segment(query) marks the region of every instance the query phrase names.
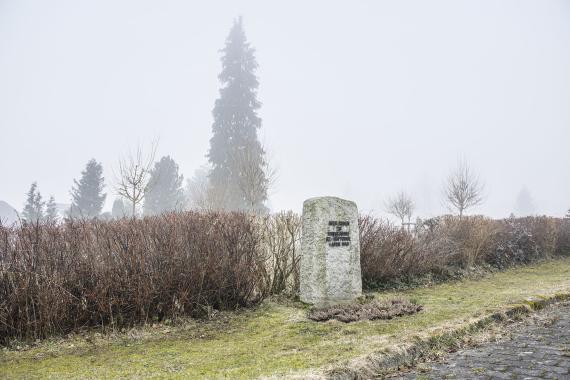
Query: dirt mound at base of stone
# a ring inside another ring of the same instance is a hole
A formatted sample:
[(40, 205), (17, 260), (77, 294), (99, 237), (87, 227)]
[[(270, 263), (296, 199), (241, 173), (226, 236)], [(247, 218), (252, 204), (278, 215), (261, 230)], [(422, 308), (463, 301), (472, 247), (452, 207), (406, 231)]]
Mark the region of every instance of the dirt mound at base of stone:
[(407, 300), (398, 298), (384, 301), (374, 301), (366, 303), (348, 304), (343, 304), (331, 306), (323, 308), (318, 308), (312, 309), (309, 313), (308, 318), (312, 320), (320, 322), (335, 319), (345, 323), (364, 320), (391, 319), (397, 317), (414, 314), (422, 310), (422, 306), (411, 302)]

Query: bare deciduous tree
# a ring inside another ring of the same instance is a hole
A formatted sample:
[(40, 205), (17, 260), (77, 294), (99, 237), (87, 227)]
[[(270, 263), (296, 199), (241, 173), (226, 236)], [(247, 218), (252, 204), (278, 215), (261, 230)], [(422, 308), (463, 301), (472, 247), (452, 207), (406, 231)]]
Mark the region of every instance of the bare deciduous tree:
[(144, 153), (141, 145), (138, 145), (135, 153), (131, 153), (126, 157), (122, 158), (119, 162), (119, 172), (117, 180), (118, 184), (116, 188), (117, 193), (125, 199), (131, 204), (133, 219), (136, 215), (136, 208), (143, 200), (148, 182), (150, 170), (153, 164), (157, 146), (157, 142), (152, 142), (149, 153)]
[(195, 171), (195, 173), (193, 177), (187, 181), (186, 190), (186, 199), (188, 209), (201, 211), (218, 210), (223, 208), (225, 197), (225, 189), (214, 189), (210, 183), (209, 176), (211, 169), (209, 165), (204, 165)]
[(391, 214), (401, 219), (402, 229), (406, 218), (409, 224), (415, 208), (415, 204), (410, 195), (403, 191), (401, 191), (394, 196), (389, 198), (385, 205), (386, 211)]
[(479, 205), (483, 202), (483, 193), (484, 187), (479, 178), (465, 161), (460, 161), (456, 169), (451, 172), (447, 179), (444, 189), (444, 199), (450, 209), (455, 209), (458, 211), (460, 219), (462, 218), (464, 213), (468, 208)]
[(259, 155), (254, 154), (248, 149), (242, 149), (234, 158), (239, 171), (238, 180), (238, 186), (247, 204), (250, 211), (258, 212), (261, 211), (260, 207), (267, 199), (270, 188), (274, 186), (276, 179), (277, 171), (272, 166), (266, 156), (260, 160)]

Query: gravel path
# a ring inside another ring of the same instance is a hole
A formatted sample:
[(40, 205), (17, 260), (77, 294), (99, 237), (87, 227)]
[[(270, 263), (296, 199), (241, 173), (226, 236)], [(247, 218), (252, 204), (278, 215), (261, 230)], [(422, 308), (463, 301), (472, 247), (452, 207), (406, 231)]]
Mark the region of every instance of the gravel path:
[(512, 326), (512, 333), (510, 337), (499, 342), (489, 343), (479, 347), (454, 353), (447, 357), (444, 362), (431, 364), (426, 372), (414, 372), (402, 375), (399, 379), (570, 379), (570, 302), (551, 305), (534, 316)]

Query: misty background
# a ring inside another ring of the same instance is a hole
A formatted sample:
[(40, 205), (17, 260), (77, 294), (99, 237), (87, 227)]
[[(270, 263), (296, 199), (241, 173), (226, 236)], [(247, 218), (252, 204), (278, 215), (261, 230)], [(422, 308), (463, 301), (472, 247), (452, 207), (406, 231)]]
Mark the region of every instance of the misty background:
[(118, 160), (138, 145), (160, 139), (156, 156), (171, 155), (187, 179), (206, 161), (213, 118), (211, 112), (219, 91), (220, 51), (234, 19), (241, 15), (259, 64), (261, 140), (279, 174), (267, 205), (273, 210), (290, 209), (300, 211), (303, 200), (312, 196), (335, 195), (355, 200), (362, 211), (382, 213), (384, 199), (402, 189), (414, 195), (420, 217), (443, 213), (441, 190), (445, 178), (460, 157), (469, 162), (485, 184), (485, 203), (469, 212), (501, 217), (512, 213), (518, 193), (526, 186), (539, 213), (561, 216), (570, 208), (570, 1), (357, 1), (265, 2), (261, 1), (161, 2), (139, 1), (0, 1), (0, 199), (21, 211), (29, 185), (36, 180), (44, 197), (54, 195), (58, 202), (70, 203), (70, 187), (92, 157), (103, 164), (107, 196), (104, 210), (109, 211), (116, 194), (114, 189)]

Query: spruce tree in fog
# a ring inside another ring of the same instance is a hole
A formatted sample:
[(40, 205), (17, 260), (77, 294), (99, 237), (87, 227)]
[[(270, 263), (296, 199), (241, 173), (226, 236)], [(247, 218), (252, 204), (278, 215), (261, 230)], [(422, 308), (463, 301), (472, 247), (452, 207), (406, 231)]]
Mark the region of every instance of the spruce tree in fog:
[(144, 215), (157, 215), (167, 211), (182, 210), (185, 202), (184, 193), (182, 186), (183, 182), (183, 176), (179, 174), (178, 166), (174, 160), (168, 156), (164, 156), (156, 163), (151, 171), (149, 181), (146, 187), (144, 205)]
[(52, 195), (48, 200), (48, 201), (46, 205), (46, 213), (45, 217), (46, 221), (50, 222), (54, 222), (58, 220), (57, 206), (55, 202), (55, 199)]
[[(221, 84), (220, 94), (213, 110), (214, 121), (212, 128), (213, 135), (210, 141), (208, 158), (212, 168), (210, 175), (211, 190), (220, 200), (217, 208), (230, 210), (251, 209), (262, 209), (267, 196), (268, 179), (265, 174), (265, 153), (258, 139), (257, 131), (261, 126), (261, 118), (256, 114), (261, 105), (257, 98), (258, 80), (256, 74), (258, 66), (254, 54), (254, 50), (246, 40), (241, 17), (235, 21), (226, 40), (222, 58), (222, 70), (219, 76)], [(244, 173), (256, 173), (255, 189), (248, 188), (249, 179), (244, 180)], [(254, 199), (249, 199), (248, 194), (255, 194)]]
[(113, 219), (119, 219), (124, 217), (127, 215), (125, 205), (123, 199), (119, 197), (117, 197), (114, 201), (112, 207), (111, 215)]
[(44, 216), (44, 212), (43, 211), (45, 203), (42, 199), (42, 197), (38, 189), (37, 182), (33, 182), (27, 194), (26, 201), (22, 214), (22, 218), (27, 222), (31, 223), (35, 223), (43, 220)]
[(79, 181), (75, 180), (71, 193), (73, 199), (70, 211), (70, 217), (92, 218), (97, 217), (101, 212), (106, 196), (103, 192), (104, 182), (102, 165), (92, 158), (87, 164), (85, 170), (81, 172), (81, 177)]
[(515, 206), (515, 214), (520, 217), (521, 216), (527, 216), (535, 214), (535, 210), (536, 210), (534, 201), (527, 187), (523, 185), (523, 187), (518, 194), (516, 199)]

